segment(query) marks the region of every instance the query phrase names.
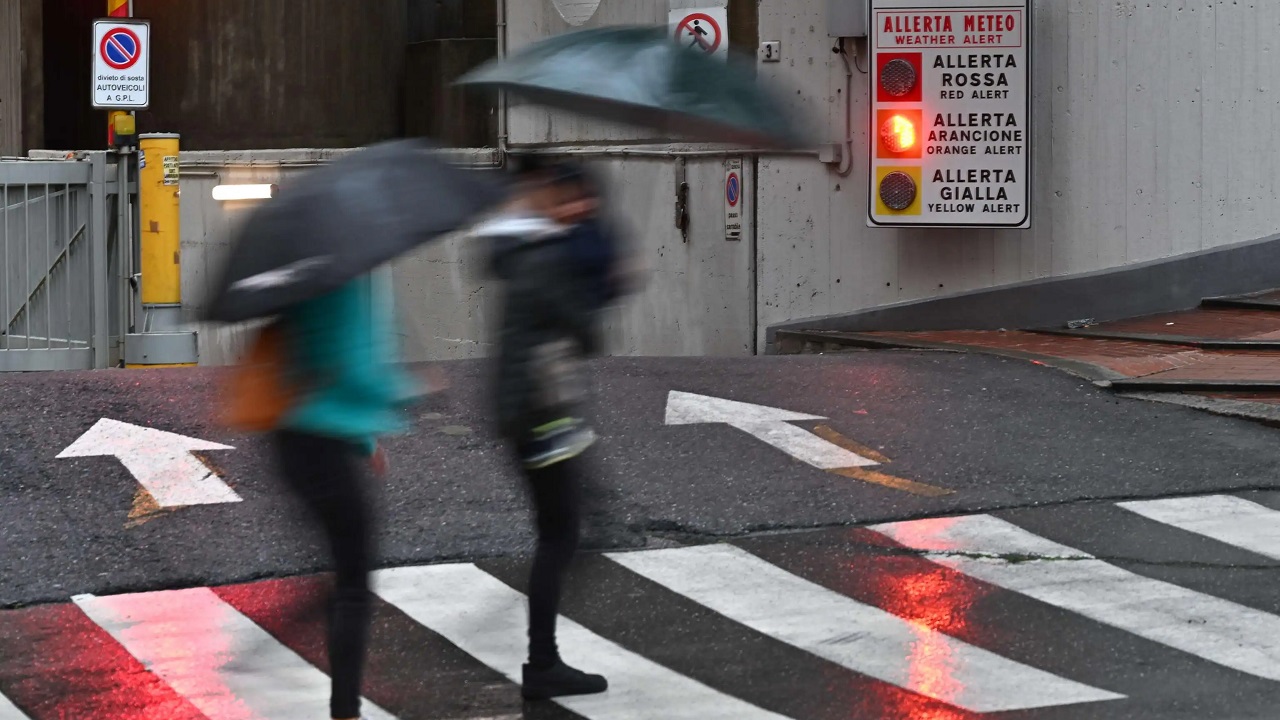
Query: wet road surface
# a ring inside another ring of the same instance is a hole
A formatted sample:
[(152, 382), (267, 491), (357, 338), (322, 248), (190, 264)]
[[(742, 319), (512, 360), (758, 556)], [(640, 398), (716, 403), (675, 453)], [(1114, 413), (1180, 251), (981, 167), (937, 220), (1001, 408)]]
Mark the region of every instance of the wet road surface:
[[(1274, 718), (1280, 691), (1280, 490), (1275, 430), (1175, 407), (1118, 399), (1051, 371), (998, 358), (895, 353), (821, 358), (726, 360), (608, 360), (600, 368), (598, 472), (587, 554), (577, 566), (563, 613), (561, 646), (568, 661), (609, 674), (614, 689), (604, 696), (522, 706), (516, 685), (524, 640), (523, 580), (529, 543), (525, 501), (485, 423), (481, 366), (446, 364), (453, 388), (417, 409), (417, 432), (390, 443), (396, 472), (382, 484), (382, 567), (367, 692), (369, 717), (430, 718), (1002, 718)], [(323, 562), (274, 480), (260, 439), (227, 436), (208, 417), (215, 381), (209, 372), (159, 372), (0, 377), (0, 499), (0, 665), (0, 718), (324, 718), (327, 678), (317, 598)]]

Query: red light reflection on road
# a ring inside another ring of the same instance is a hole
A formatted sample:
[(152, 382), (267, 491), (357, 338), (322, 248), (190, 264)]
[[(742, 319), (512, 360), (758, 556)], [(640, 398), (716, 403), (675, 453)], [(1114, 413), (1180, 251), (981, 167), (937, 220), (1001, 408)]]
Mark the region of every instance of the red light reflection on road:
[(108, 633), (97, 626), (73, 605), (59, 605), (0, 613), (0, 674), (6, 695), (36, 718), (127, 718), (131, 720), (207, 720), (205, 716), (124, 650)]
[(226, 683), (223, 675), (227, 666), (235, 663), (239, 650), (231, 624), (235, 611), (223, 603), (193, 601), (189, 594), (198, 591), (169, 591), (128, 598), (129, 603), (146, 603), (137, 610), (146, 620), (122, 628), (119, 632), (121, 645), (145, 655), (146, 661), (159, 676), (177, 689), (205, 714), (223, 720), (257, 720), (258, 716)]
[[(931, 696), (943, 699), (964, 697), (966, 688), (958, 677), (958, 661), (949, 645), (936, 633), (971, 641), (976, 632), (970, 624), (970, 616), (976, 602), (990, 593), (990, 589), (956, 572), (913, 555), (872, 555), (850, 567), (864, 600), (884, 609), (905, 620), (917, 630), (917, 637), (905, 659), (911, 681)], [(909, 692), (891, 696), (897, 703), (885, 710), (885, 717), (906, 718), (913, 720), (969, 720), (980, 716), (955, 707), (944, 706)], [(931, 544), (937, 544), (954, 521), (945, 518), (912, 525), (912, 529), (928, 536)], [(882, 536), (865, 531), (855, 531), (856, 538), (869, 544), (888, 548), (899, 547)]]

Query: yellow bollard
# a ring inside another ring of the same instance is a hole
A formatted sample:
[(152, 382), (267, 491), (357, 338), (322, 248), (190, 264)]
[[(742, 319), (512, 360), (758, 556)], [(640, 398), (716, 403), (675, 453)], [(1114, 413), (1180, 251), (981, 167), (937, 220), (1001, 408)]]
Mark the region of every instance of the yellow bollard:
[(143, 306), (173, 306), (181, 304), (180, 235), (180, 205), (178, 168), (179, 136), (175, 134), (149, 134), (140, 136), (139, 147), (142, 153), (140, 161), (139, 188), (141, 299)]
[(180, 325), (182, 296), (181, 290), (179, 160), (180, 135), (176, 134), (159, 133), (138, 135), (139, 157), (138, 190), (139, 218), (140, 284), (143, 321), (138, 333), (129, 335), (126, 342), (126, 367), (179, 367), (196, 365), (198, 360), (195, 333), (178, 331)]

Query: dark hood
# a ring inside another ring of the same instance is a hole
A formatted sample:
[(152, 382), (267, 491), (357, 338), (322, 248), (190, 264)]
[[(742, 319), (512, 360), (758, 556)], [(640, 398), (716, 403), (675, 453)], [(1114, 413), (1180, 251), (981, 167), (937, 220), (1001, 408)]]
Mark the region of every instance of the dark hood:
[(550, 241), (564, 238), (570, 229), (541, 216), (533, 214), (514, 214), (497, 217), (477, 226), (473, 232), (474, 237), (488, 243), (488, 272), (502, 280), (511, 280), (511, 259), (517, 253), (529, 251), (534, 248), (544, 246)]

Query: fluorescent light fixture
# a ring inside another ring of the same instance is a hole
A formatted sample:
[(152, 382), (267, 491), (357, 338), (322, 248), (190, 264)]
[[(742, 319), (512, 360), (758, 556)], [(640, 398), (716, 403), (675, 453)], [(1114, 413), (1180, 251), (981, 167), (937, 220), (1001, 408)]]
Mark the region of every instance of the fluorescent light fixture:
[(219, 201), (234, 201), (271, 199), (275, 192), (275, 186), (270, 184), (228, 184), (215, 186), (212, 191), (213, 199)]

